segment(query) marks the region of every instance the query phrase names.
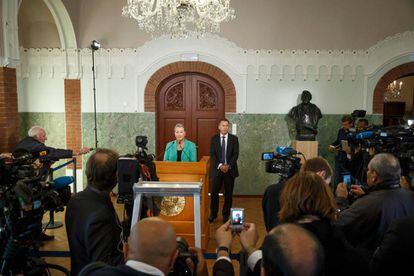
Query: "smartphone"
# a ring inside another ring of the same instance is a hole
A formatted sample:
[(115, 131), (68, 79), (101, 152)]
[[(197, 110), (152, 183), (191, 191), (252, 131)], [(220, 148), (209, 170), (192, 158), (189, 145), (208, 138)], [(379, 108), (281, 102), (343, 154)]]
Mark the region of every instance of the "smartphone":
[(243, 229), (244, 221), (244, 208), (231, 208), (230, 213), (230, 226), (232, 230), (232, 231), (237, 232), (241, 231)]
[(274, 158), (274, 153), (272, 152), (263, 152), (262, 155), (262, 160), (273, 160)]
[(351, 184), (351, 176), (350, 174), (347, 174), (343, 175), (343, 183), (347, 185), (349, 187)]

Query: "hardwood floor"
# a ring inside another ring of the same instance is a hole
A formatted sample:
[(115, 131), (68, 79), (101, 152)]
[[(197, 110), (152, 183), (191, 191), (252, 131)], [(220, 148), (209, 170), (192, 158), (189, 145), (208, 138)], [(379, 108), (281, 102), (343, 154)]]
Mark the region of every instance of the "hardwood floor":
[[(261, 244), (266, 233), (263, 221), (263, 216), (261, 206), (261, 197), (234, 197), (233, 202), (233, 207), (238, 207), (245, 208), (245, 222), (252, 222), (256, 224), (258, 229), (260, 238), (258, 244), (259, 246)], [(47, 234), (56, 236), (54, 240), (46, 242), (41, 247), (41, 251), (54, 251), (54, 253), (67, 254), (69, 250), (65, 228), (64, 226), (56, 229), (45, 230)], [(222, 218), (218, 217), (210, 226), (210, 238), (206, 253), (215, 253), (216, 245), (214, 238), (215, 231), (222, 223)], [(45, 257), (46, 261), (49, 263), (60, 265), (70, 269), (70, 257)], [(231, 252), (238, 253), (241, 249), (238, 236), (236, 236), (233, 241)], [(59, 221), (64, 222), (64, 212), (55, 213), (55, 221)], [(123, 205), (115, 204), (115, 208), (120, 218), (122, 217)], [(207, 260), (206, 262), (210, 275), (212, 275), (212, 268), (215, 260)], [(239, 269), (238, 261), (234, 260), (233, 261), (237, 276)], [(45, 213), (44, 222), (49, 221), (49, 215)], [(220, 209), (222, 205), (222, 198), (220, 198)], [(52, 274), (56, 276), (60, 274)]]

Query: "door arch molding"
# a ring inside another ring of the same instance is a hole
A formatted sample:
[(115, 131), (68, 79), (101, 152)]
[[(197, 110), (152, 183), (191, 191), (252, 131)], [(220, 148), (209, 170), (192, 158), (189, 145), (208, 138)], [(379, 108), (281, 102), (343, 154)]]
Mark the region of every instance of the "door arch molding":
[(374, 90), (373, 101), (373, 114), (383, 114), (383, 110), (385, 93), (387, 86), (393, 81), (397, 79), (408, 75), (412, 75), (414, 72), (414, 62), (408, 62), (395, 67), (390, 70), (383, 75), (379, 80), (376, 85)]
[(144, 112), (156, 112), (156, 94), (158, 87), (164, 80), (173, 75), (188, 72), (201, 73), (209, 76), (217, 81), (222, 87), (224, 91), (225, 101), (225, 113), (230, 112), (236, 112), (236, 91), (233, 82), (230, 78), (224, 71), (217, 67), (208, 63), (202, 62), (179, 62), (171, 63), (160, 68), (150, 77), (145, 88), (144, 97)]

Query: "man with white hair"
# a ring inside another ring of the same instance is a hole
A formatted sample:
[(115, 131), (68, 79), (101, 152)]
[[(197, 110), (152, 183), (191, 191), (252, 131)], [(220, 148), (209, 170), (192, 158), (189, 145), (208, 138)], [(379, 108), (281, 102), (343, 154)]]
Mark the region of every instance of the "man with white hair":
[(45, 143), (47, 139), (46, 131), (42, 127), (38, 126), (34, 126), (29, 129), (27, 137), (22, 140), (14, 147), (13, 152), (14, 153), (21, 151), (25, 151), (32, 154), (36, 156), (43, 152), (51, 160), (55, 160), (63, 158), (71, 158), (74, 156), (84, 154), (89, 152), (89, 148), (84, 147), (76, 151), (69, 150), (63, 149), (58, 149), (51, 147), (46, 146)]
[(374, 156), (368, 165), (367, 178), (367, 184), (369, 187), (365, 195), (352, 204), (351, 206), (340, 213), (338, 218), (337, 225), (344, 233), (348, 241), (354, 246), (366, 248), (370, 251), (374, 251), (381, 241), (393, 220), (404, 217), (414, 215), (414, 192), (400, 188), (400, 181), (401, 169), (398, 159), (392, 155), (387, 153), (382, 153)]
[[(23, 139), (14, 147), (12, 152), (14, 157), (18, 157), (24, 154), (29, 153), (36, 157), (42, 157), (46, 158), (51, 161), (54, 161), (65, 158), (71, 158), (76, 155), (84, 154), (89, 152), (89, 148), (82, 148), (74, 153), (72, 150), (62, 149), (58, 149), (44, 145), (47, 138), (46, 131), (42, 127), (38, 126), (32, 126), (28, 132), (28, 136)], [(55, 236), (49, 236), (42, 232), (38, 240), (45, 241), (52, 240)], [(41, 170), (45, 171), (49, 169), (47, 166), (43, 167), (42, 165)]]

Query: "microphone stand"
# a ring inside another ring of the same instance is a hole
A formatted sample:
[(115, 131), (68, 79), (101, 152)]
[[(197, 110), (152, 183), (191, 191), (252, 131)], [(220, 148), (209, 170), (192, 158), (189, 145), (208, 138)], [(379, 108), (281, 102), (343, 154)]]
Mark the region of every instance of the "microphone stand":
[(95, 75), (95, 51), (92, 47), (92, 63), (93, 81), (93, 85), (94, 103), (94, 123), (95, 141), (95, 149), (99, 148), (98, 147), (97, 130), (97, 121), (96, 102), (96, 94)]

